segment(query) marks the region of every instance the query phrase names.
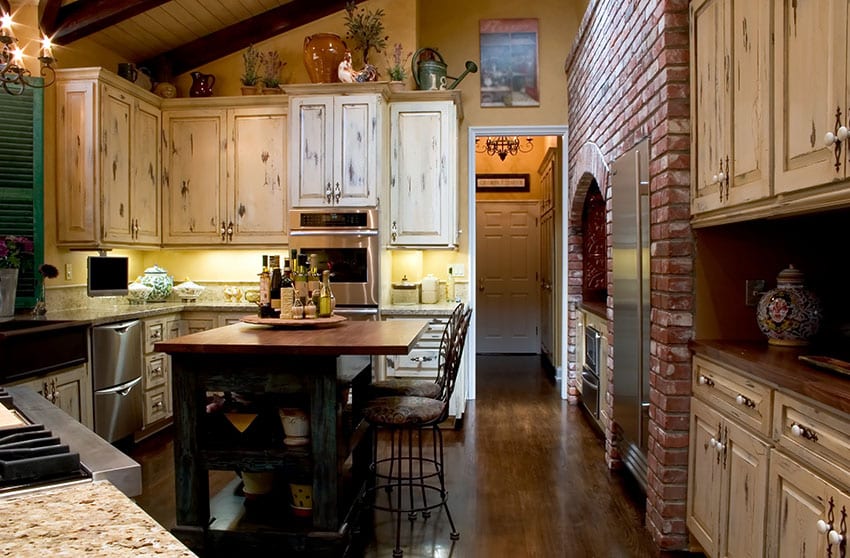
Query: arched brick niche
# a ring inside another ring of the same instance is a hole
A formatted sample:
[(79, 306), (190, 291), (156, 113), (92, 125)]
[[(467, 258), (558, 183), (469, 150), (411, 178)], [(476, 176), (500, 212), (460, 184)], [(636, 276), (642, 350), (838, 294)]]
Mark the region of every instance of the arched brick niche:
[(584, 201), (581, 222), (582, 246), (582, 301), (589, 302), (607, 303), (607, 257), (606, 234), (606, 205), (596, 181), (592, 180)]
[(581, 147), (576, 156), (574, 167), (574, 175), (577, 177), (571, 185), (570, 190), (570, 221), (573, 226), (578, 226), (581, 222), (584, 203), (591, 185), (595, 182), (601, 194), (603, 200), (607, 200), (607, 194), (609, 170), (608, 166), (605, 162), (600, 148), (594, 142), (587, 142)]

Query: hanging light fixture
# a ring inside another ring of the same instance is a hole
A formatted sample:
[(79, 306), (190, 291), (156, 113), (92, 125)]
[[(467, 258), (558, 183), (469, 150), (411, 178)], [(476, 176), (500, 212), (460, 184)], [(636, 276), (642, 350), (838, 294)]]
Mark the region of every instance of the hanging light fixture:
[(479, 141), (480, 137), (475, 140), (477, 153), (485, 153), (491, 156), (498, 155), (500, 160), (504, 161), (508, 155), (515, 155), (518, 153), (525, 153), (530, 152), (533, 148), (532, 137), (525, 137), (525, 143), (521, 144), (518, 136), (498, 136), (496, 137), (488, 136), (482, 145)]
[(43, 36), (38, 58), (41, 65), (40, 75), (46, 79), (40, 84), (34, 81), (31, 73), (24, 65), (24, 56), (23, 51), (18, 44), (18, 39), (13, 35), (12, 28), (13, 23), (11, 15), (0, 11), (0, 42), (2, 46), (2, 52), (0, 52), (0, 84), (7, 94), (22, 95), (26, 87), (43, 88), (52, 84), (55, 80), (55, 72), (53, 66), (54, 60), (52, 52), (52, 45), (49, 37)]

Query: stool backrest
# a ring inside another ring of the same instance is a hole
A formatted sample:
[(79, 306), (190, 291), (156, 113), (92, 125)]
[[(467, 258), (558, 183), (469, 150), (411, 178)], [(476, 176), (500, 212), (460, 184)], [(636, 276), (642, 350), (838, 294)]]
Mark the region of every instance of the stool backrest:
[(444, 363), (445, 369), (443, 373), (444, 379), (441, 389), (440, 399), (444, 404), (444, 414), (448, 413), (448, 404), (453, 392), (462, 358), (463, 351), (472, 313), (472, 308), (467, 308), (463, 313), (453, 333)]
[(437, 374), (435, 381), (442, 389), (445, 383), (447, 366), (445, 365), (447, 359), (463, 315), (465, 307), (463, 303), (458, 303), (449, 318), (442, 334), (438, 355), (438, 361)]

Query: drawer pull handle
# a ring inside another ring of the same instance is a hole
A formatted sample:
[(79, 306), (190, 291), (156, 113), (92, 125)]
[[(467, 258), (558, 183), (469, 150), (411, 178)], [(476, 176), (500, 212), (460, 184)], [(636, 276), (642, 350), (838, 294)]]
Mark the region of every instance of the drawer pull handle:
[(814, 430), (810, 428), (806, 427), (795, 422), (791, 425), (790, 429), (792, 434), (796, 437), (802, 437), (809, 440), (816, 442), (818, 441), (818, 436)]
[(699, 384), (701, 385), (705, 385), (709, 387), (714, 387), (715, 383), (711, 378), (704, 375), (700, 375), (699, 378)]
[(832, 526), (828, 523), (822, 519), (817, 520), (817, 529), (819, 533), (824, 534), (825, 534), (832, 530)]
[(755, 409), (756, 405), (755, 401), (739, 393), (736, 398), (736, 402), (740, 405), (746, 406), (746, 407)]
[(411, 361), (420, 363), (425, 362), (429, 362), (433, 360), (434, 360), (434, 358), (430, 356), (418, 356), (416, 357), (411, 357), (410, 359)]
[(160, 401), (151, 406), (154, 409), (162, 408), (164, 404), (162, 401)]
[(162, 369), (161, 367), (157, 367), (152, 370), (152, 373), (155, 375), (161, 375), (162, 373)]
[(844, 536), (839, 533), (833, 529), (829, 531), (828, 536), (829, 544), (835, 546), (840, 545), (844, 540)]

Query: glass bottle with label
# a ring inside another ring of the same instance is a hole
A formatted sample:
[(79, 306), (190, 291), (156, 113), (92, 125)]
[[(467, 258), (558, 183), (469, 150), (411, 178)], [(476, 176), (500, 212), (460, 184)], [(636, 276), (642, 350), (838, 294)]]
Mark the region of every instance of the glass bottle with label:
[(282, 273), (280, 267), (280, 256), (269, 256), (269, 266), (271, 270), (270, 283), (270, 301), (274, 317), (281, 317), (281, 293)]
[(321, 277), (318, 268), (318, 254), (310, 254), (309, 259), (309, 267), (307, 280), (308, 282), (308, 296), (312, 298), (314, 304), (318, 309), (321, 284)]
[(259, 309), (258, 314), (260, 318), (269, 318), (274, 317), (271, 305), (270, 291), (271, 279), (268, 267), (268, 257), (263, 255), (263, 268), (259, 276)]
[(332, 294), (330, 286), (330, 271), (325, 269), (322, 273), (322, 280), (320, 290), (318, 310), (318, 317), (331, 317), (333, 309), (332, 302)]
[(292, 314), (293, 300), (295, 297), (295, 292), (294, 285), (291, 274), (290, 261), (289, 259), (285, 259), (283, 275), (281, 282), (280, 295), (281, 300), (280, 313), (280, 318), (290, 318)]

